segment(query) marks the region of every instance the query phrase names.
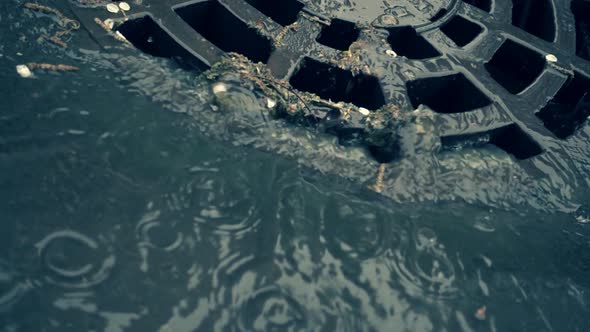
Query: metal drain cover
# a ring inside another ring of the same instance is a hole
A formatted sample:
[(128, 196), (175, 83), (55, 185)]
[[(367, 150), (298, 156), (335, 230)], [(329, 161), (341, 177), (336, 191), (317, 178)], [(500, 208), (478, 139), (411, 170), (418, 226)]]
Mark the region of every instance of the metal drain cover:
[(436, 124), (444, 147), (450, 148), (470, 142), (493, 144), (522, 160), (532, 159), (558, 146), (560, 141), (573, 135), (590, 113), (590, 2), (583, 0), (566, 1), (544, 0), (345, 0), (195, 0), (135, 0), (128, 12), (110, 13), (104, 7), (107, 2), (94, 2), (98, 6), (75, 6), (75, 12), (101, 45), (113, 45), (118, 43), (95, 23), (95, 19), (111, 19), (123, 23), (117, 29), (139, 49), (155, 56), (180, 58), (199, 67), (208, 67), (224, 58), (228, 52), (240, 53), (252, 61), (265, 63), (275, 77), (288, 81), (293, 88), (315, 94), (327, 100), (348, 102), (373, 111), (391, 103), (406, 112), (425, 104), (436, 113)]
[(458, 2), (455, 0), (365, 0), (347, 1), (331, 0), (327, 1), (317, 0), (302, 0), (301, 2), (308, 8), (313, 11), (326, 17), (336, 18), (356, 23), (362, 25), (390, 26), (399, 25), (408, 25), (415, 26), (429, 23), (438, 14), (448, 10), (450, 6)]

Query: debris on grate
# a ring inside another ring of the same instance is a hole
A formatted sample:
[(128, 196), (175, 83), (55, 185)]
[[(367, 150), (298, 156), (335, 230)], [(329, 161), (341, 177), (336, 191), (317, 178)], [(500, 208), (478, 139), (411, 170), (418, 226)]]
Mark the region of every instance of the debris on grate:
[(557, 58), (554, 54), (547, 54), (545, 57), (546, 61), (550, 63), (557, 63), (558, 59)]
[[(349, 133), (354, 132), (359, 144), (384, 154), (382, 158), (388, 162), (398, 157), (399, 148), (398, 144), (400, 128), (408, 122), (407, 113), (403, 113), (394, 105), (388, 104), (372, 111), (351, 103), (330, 101), (308, 92), (296, 90), (284, 81), (276, 79), (264, 65), (253, 63), (243, 56), (238, 54), (230, 54), (230, 57), (215, 64), (207, 73), (207, 78), (212, 82), (214, 92), (218, 97), (228, 90), (227, 86), (236, 85), (248, 88), (258, 94), (273, 118), (284, 119), (297, 124), (319, 126), (341, 138), (348, 138)], [(219, 109), (223, 109), (224, 98), (217, 98), (217, 102), (221, 104)]]
[(65, 71), (63, 72), (72, 71), (77, 71), (81, 68), (75, 66), (62, 64), (37, 63), (28, 63), (26, 66), (32, 70), (37, 69), (52, 71)]
[(356, 75), (349, 71), (309, 58), (305, 58), (289, 81), (292, 86), (297, 89), (313, 93), (324, 99), (328, 100), (348, 102), (357, 105), (357, 106), (375, 110), (385, 105), (385, 100), (379, 82), (375, 77), (360, 73)]
[[(112, 46), (114, 38), (131, 43), (138, 49), (151, 55), (173, 59), (186, 68), (200, 71), (210, 68), (215, 82), (225, 84), (212, 87), (212, 92), (221, 100), (234, 84), (250, 84), (259, 93), (260, 105), (274, 116), (302, 124), (318, 126), (337, 136), (341, 144), (364, 144), (379, 162), (390, 162), (398, 152), (394, 138), (391, 145), (371, 141), (373, 136), (367, 128), (372, 121), (388, 113), (393, 128), (412, 121), (415, 109), (427, 109), (433, 125), (416, 124), (415, 132), (437, 131), (443, 145), (452, 145), (450, 137), (484, 144), (494, 144), (521, 160), (535, 157), (555, 145), (547, 129), (558, 138), (568, 137), (585, 122), (581, 120), (587, 112), (586, 78), (590, 56), (590, 23), (587, 0), (572, 0), (573, 17), (555, 16), (566, 6), (554, 0), (517, 0), (504, 2), (488, 0), (410, 0), (394, 4), (388, 1), (345, 2), (338, 0), (288, 0), (279, 2), (270, 0), (203, 0), (188, 2), (181, 0), (146, 0), (130, 2), (129, 7), (119, 2), (99, 0), (75, 0), (84, 6), (73, 9), (84, 22), (93, 21), (91, 31), (101, 45)], [(575, 17), (576, 54), (561, 45), (574, 42), (556, 31), (573, 30)], [(531, 15), (530, 7), (539, 11)]]
[(17, 73), (23, 78), (29, 78), (33, 76), (33, 74), (29, 67), (26, 65), (17, 65), (16, 68)]
[(109, 11), (111, 13), (118, 13), (119, 11), (119, 7), (114, 3), (108, 3), (106, 7), (107, 11)]
[(120, 2), (118, 5), (118, 6), (121, 10), (127, 12), (125, 11), (129, 11), (131, 10), (131, 6), (126, 2)]
[(391, 45), (391, 49), (395, 51), (398, 55), (406, 57), (410, 59), (425, 59), (435, 57), (441, 54), (427, 41), (423, 37), (417, 33), (415, 29), (411, 27), (397, 27), (389, 29), (389, 36), (388, 41)]
[(58, 10), (54, 8), (47, 6), (35, 3), (25, 3), (24, 7), (32, 11), (33, 11), (53, 16), (57, 18), (60, 30), (56, 32), (51, 35), (42, 34), (41, 37), (55, 45), (59, 46), (63, 48), (67, 48), (69, 44), (63, 39), (70, 36), (72, 32), (80, 28), (80, 23), (77, 21), (68, 17)]
[(77, 71), (81, 68), (74, 66), (62, 64), (37, 63), (28, 63), (26, 64), (17, 65), (16, 68), (17, 73), (23, 78), (29, 78), (33, 77), (33, 70), (38, 69), (49, 71), (64, 72)]

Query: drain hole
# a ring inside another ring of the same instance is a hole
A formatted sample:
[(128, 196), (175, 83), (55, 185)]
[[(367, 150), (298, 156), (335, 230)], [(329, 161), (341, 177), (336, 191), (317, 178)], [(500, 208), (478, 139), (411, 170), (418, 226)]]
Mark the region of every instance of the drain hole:
[(168, 34), (149, 16), (145, 16), (137, 19), (127, 21), (118, 28), (119, 32), (138, 49), (145, 53), (158, 57), (171, 58), (176, 60), (182, 65), (186, 65), (198, 69), (204, 69), (206, 66), (181, 46)]
[(493, 136), (494, 131), (488, 131), (479, 133), (461, 135), (445, 136), (441, 137), (441, 144), (443, 149), (453, 151), (459, 151), (466, 148), (478, 148), (490, 143)]
[(441, 31), (446, 35), (452, 40), (454, 41), (457, 46), (462, 47), (468, 44), (475, 39), (478, 35), (482, 33), (483, 29), (481, 26), (464, 18), (460, 16), (456, 16), (441, 28)]
[(406, 84), (409, 98), (414, 108), (418, 107), (421, 104), (426, 105), (436, 112), (441, 113), (460, 113), (484, 107), (492, 104), (491, 100), (463, 75), (459, 73), (447, 76), (427, 78), (411, 81)]
[(574, 15), (576, 23), (576, 54), (581, 57), (585, 59), (590, 61), (590, 2), (581, 0), (574, 0), (571, 5), (571, 9)]
[(276, 22), (284, 26), (289, 25), (297, 21), (299, 13), (304, 6), (303, 4), (296, 0), (283, 0), (279, 1), (273, 0), (247, 0), (245, 1)]
[(383, 147), (373, 146), (369, 146), (368, 150), (370, 154), (377, 162), (382, 163), (389, 163), (400, 157), (401, 153), (399, 145), (392, 145), (394, 146)]
[(462, 1), (478, 8), (487, 12), (491, 12), (491, 1), (493, 0), (464, 0)]
[(392, 49), (399, 55), (405, 56), (410, 59), (423, 59), (435, 57), (440, 55), (440, 53), (411, 27), (398, 27), (389, 29), (389, 34), (388, 41)]
[(512, 24), (540, 38), (550, 42), (553, 42), (555, 38), (555, 19), (552, 5), (550, 0), (513, 0), (512, 19)]
[(482, 133), (441, 137), (441, 144), (445, 150), (460, 150), (469, 147), (481, 147), (487, 144), (492, 144), (511, 154), (516, 158), (522, 160), (530, 158), (540, 154), (544, 151), (537, 142), (536, 142), (528, 135), (516, 124), (512, 124), (507, 126)]
[(437, 21), (446, 15), (448, 11), (444, 8), (442, 8), (431, 18), (430, 19), (431, 22), (435, 22)]
[(297, 72), (290, 78), (290, 84), (295, 88), (299, 90), (313, 93), (324, 99), (328, 99), (337, 102), (348, 102), (371, 110), (375, 110), (385, 105), (385, 99), (378, 79), (372, 76), (361, 74), (353, 76), (351, 72), (308, 58), (304, 58), (299, 66)]
[(324, 26), (317, 40), (320, 43), (329, 47), (344, 51), (348, 50), (351, 44), (359, 38), (359, 31), (353, 23), (337, 19), (332, 19), (330, 26)]
[(511, 40), (506, 40), (489, 62), (485, 64), (487, 70), (493, 78), (507, 90), (513, 94), (518, 94), (533, 83), (541, 73), (544, 68), (545, 62), (542, 56), (534, 51), (523, 46)]
[(270, 55), (272, 49), (270, 40), (258, 34), (254, 29), (250, 29), (248, 25), (236, 17), (225, 7), (216, 1), (206, 1), (175, 9), (179, 16), (184, 20), (194, 29), (209, 41), (224, 51), (240, 53), (255, 62), (266, 62)]
[(494, 144), (503, 150), (511, 154), (518, 159), (527, 159), (535, 156), (541, 154), (543, 150), (540, 145), (527, 134), (516, 124), (514, 124), (498, 129), (492, 132), (490, 143)]
[(537, 113), (537, 116), (542, 119), (546, 127), (554, 133), (559, 138), (564, 139), (572, 135), (580, 125), (584, 123), (590, 114), (590, 78), (581, 75), (576, 73), (572, 79), (568, 80), (555, 96), (541, 111)]

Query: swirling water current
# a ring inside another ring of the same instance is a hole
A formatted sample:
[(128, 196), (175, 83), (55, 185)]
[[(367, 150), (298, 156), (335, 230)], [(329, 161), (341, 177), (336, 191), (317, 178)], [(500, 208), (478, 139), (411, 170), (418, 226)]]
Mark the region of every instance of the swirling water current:
[[(566, 331), (590, 330), (590, 231), (583, 199), (589, 199), (586, 179), (571, 174), (590, 174), (589, 127), (583, 128), (571, 144), (572, 159), (558, 168), (555, 162), (539, 180), (518, 166), (510, 157), (494, 149), (403, 160), (388, 171), (400, 174), (386, 181), (385, 196), (365, 188), (375, 178), (376, 165), (365, 162), (363, 153), (295, 128), (274, 123), (261, 127), (248, 127), (242, 113), (228, 119), (211, 110), (203, 80), (170, 62), (135, 53), (97, 52), (85, 47), (92, 42), (82, 31), (73, 36), (66, 51), (39, 38), (56, 27), (52, 18), (22, 10), (23, 1), (5, 0), (0, 6), (0, 331)], [(74, 73), (36, 72), (32, 79), (20, 78), (14, 66), (30, 62), (66, 63), (81, 67)], [(247, 103), (248, 93), (237, 96)]]

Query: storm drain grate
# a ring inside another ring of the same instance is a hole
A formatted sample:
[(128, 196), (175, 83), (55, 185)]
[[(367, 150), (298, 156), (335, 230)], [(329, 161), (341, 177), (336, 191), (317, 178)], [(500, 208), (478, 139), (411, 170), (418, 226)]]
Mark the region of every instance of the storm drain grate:
[(555, 16), (553, 10), (553, 6), (550, 0), (513, 0), (512, 20), (512, 24), (526, 31), (531, 34), (549, 42), (553, 42), (555, 38)]
[(287, 26), (297, 21), (299, 13), (303, 8), (303, 4), (296, 0), (283, 0), (279, 1), (273, 0), (244, 0), (249, 4), (282, 26)]
[(540, 54), (520, 44), (508, 39), (502, 45), (490, 60), (484, 65), (492, 77), (512, 94), (518, 94), (531, 85), (538, 77), (544, 69), (545, 65), (545, 61)]
[(299, 90), (313, 93), (324, 99), (336, 102), (348, 102), (372, 110), (376, 110), (385, 105), (385, 101), (379, 81), (376, 77), (363, 74), (352, 75), (352, 72), (308, 58), (304, 58), (294, 75), (291, 78), (289, 82), (295, 88)]
[[(562, 1), (552, 0), (416, 0), (351, 2), (335, 0), (318, 1), (310, 0), (144, 0), (125, 15), (113, 17), (101, 8), (76, 8), (82, 22), (91, 22), (96, 15), (122, 22), (117, 29), (140, 50), (151, 55), (176, 59), (186, 65), (200, 68), (210, 66), (232, 52), (242, 54), (252, 61), (265, 63), (276, 77), (290, 83), (292, 88), (315, 94), (326, 100), (351, 103), (369, 110), (377, 110), (392, 103), (407, 112), (425, 104), (436, 113), (441, 123), (448, 123), (448, 119), (461, 119), (461, 127), (441, 126), (442, 145), (450, 149), (460, 141), (493, 144), (523, 160), (539, 155), (550, 145), (545, 140), (569, 138), (584, 123), (589, 114), (590, 61), (590, 2), (585, 0)], [(105, 33), (97, 28), (93, 34)]]
[[(440, 113), (457, 113), (466, 112), (488, 106), (492, 104), (491, 100), (477, 88), (462, 74), (453, 74), (445, 76), (425, 78), (407, 83), (407, 91), (413, 106), (417, 107), (422, 104), (429, 106), (434, 111)], [(451, 96), (464, 96), (456, 99)]]
[(455, 16), (446, 24), (441, 27), (441, 31), (451, 39), (452, 39), (458, 47), (463, 47), (472, 42), (478, 36), (483, 32), (483, 28), (479, 25), (460, 16)]
[(579, 126), (584, 123), (590, 114), (590, 78), (576, 72), (575, 75), (564, 84), (557, 94), (541, 111), (537, 113), (537, 116), (542, 119), (546, 127), (554, 133), (558, 137), (564, 139), (572, 135)]
[(120, 27), (119, 30), (132, 44), (143, 52), (157, 57), (174, 58), (184, 62), (188, 62), (195, 61), (194, 57), (157, 24), (151, 16), (146, 16), (130, 21)]
[(348, 50), (352, 43), (358, 39), (359, 35), (359, 30), (354, 23), (336, 19), (332, 20), (330, 25), (323, 27), (317, 39), (316, 39), (319, 43), (338, 50), (344, 51)]
[(571, 9), (573, 13), (575, 18), (576, 36), (576, 54), (581, 57), (587, 60), (590, 60), (590, 2), (582, 0), (574, 0), (571, 5)]
[(399, 55), (404, 56), (410, 59), (425, 59), (440, 56), (440, 53), (420, 34), (412, 27), (407, 26), (405, 27), (400, 27), (390, 28), (388, 40), (392, 49)]
[(469, 4), (480, 9), (484, 11), (489, 12), (491, 11), (492, 1), (493, 0), (464, 0), (464, 2)]
[(512, 124), (498, 128), (485, 132), (467, 135), (449, 136), (442, 138), (442, 144), (446, 149), (453, 150), (465, 146), (466, 142), (470, 142), (470, 146), (479, 146), (487, 144), (492, 144), (512, 155), (516, 158), (522, 160), (537, 156), (543, 152), (543, 148), (533, 139), (528, 135), (518, 126), (514, 124)]
[(188, 23), (192, 28), (207, 40), (226, 52), (236, 52), (244, 55), (254, 62), (266, 62), (270, 55), (272, 48), (271, 41), (267, 38), (259, 34), (247, 24), (234, 15), (230, 10), (217, 1), (205, 1), (182, 7), (176, 9), (176, 11), (182, 19)]

